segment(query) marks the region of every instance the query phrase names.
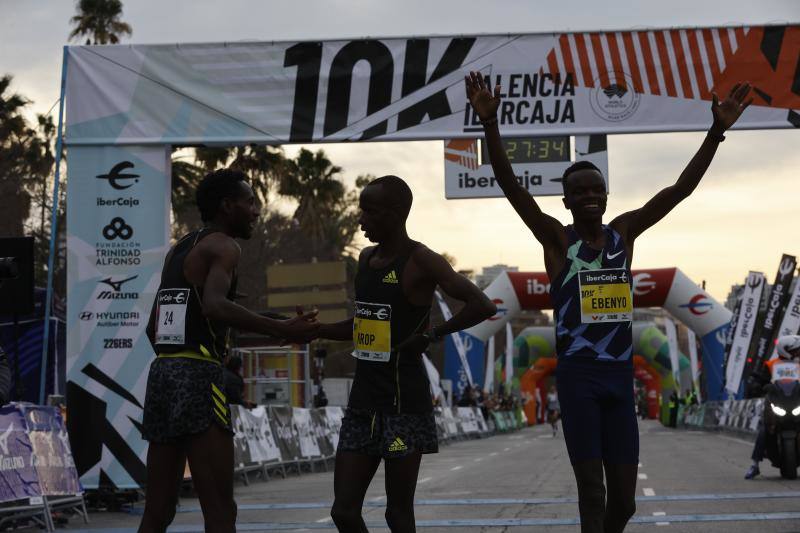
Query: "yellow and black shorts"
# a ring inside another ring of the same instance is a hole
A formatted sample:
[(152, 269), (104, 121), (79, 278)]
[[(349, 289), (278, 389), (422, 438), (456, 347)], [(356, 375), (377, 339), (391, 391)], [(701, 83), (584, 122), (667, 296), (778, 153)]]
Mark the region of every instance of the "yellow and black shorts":
[(184, 438), (204, 432), (214, 422), (233, 435), (230, 410), (224, 391), (222, 366), (218, 362), (198, 358), (182, 357), (176, 354), (165, 357), (158, 357), (151, 365), (148, 377), (143, 418), (143, 438), (151, 442), (162, 443), (176, 443)]

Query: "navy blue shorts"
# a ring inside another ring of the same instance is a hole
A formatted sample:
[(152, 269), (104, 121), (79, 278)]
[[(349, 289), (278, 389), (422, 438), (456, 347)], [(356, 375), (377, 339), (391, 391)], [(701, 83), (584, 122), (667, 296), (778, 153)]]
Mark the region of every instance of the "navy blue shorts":
[(559, 359), (556, 372), (556, 381), (563, 431), (571, 463), (594, 459), (600, 459), (612, 464), (639, 464), (639, 439), (633, 387), (633, 367), (628, 363), (585, 361), (575, 361)]

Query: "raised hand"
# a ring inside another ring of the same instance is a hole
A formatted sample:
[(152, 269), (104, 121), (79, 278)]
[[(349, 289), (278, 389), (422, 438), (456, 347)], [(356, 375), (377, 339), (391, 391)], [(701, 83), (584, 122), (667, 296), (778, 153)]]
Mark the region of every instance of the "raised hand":
[(720, 103), (717, 95), (712, 92), (712, 111), (714, 119), (714, 124), (712, 127), (723, 132), (732, 126), (738, 119), (742, 113), (752, 102), (754, 98), (746, 99), (752, 88), (748, 81), (744, 83), (738, 83), (733, 86), (727, 98)]
[(494, 93), (491, 92), (490, 88), (486, 85), (480, 72), (471, 71), (465, 78), (466, 95), (470, 103), (482, 121), (489, 120), (496, 117), (496, 113), (500, 103), (500, 84), (494, 88)]

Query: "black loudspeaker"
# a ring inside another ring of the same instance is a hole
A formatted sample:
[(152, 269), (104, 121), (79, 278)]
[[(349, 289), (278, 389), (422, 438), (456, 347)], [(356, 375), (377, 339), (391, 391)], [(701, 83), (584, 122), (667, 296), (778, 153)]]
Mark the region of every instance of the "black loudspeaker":
[(14, 314), (23, 315), (32, 313), (34, 309), (34, 237), (23, 237), (21, 238), (0, 238), (0, 315), (9, 315)]

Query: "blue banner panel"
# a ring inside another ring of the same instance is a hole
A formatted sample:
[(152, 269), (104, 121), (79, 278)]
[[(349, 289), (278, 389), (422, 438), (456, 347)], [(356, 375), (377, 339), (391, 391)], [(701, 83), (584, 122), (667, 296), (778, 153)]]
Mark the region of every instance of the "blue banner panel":
[(0, 502), (36, 499), (41, 497), (42, 493), (36, 471), (32, 445), (29, 438), (24, 417), (14, 405), (8, 405), (0, 409)]
[[(461, 392), (468, 383), (467, 377), (451, 335), (447, 335), (445, 342), (445, 366), (443, 379), (448, 379), (452, 381), (454, 395), (460, 396)], [(472, 335), (460, 331), (460, 334), (466, 350), (466, 356), (472, 376), (474, 384), (479, 387), (483, 386), (485, 367), (485, 343)]]

